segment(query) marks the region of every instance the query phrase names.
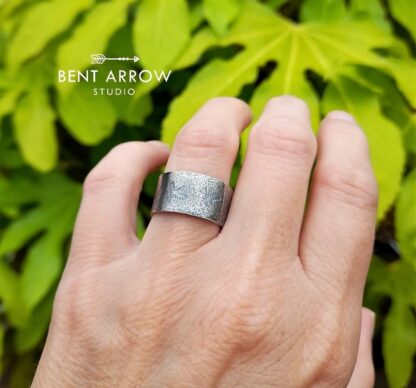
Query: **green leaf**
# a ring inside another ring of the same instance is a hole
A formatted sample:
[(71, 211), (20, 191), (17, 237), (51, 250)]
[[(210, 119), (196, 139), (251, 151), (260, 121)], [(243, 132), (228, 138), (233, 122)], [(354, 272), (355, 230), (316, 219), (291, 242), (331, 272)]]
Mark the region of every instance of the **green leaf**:
[[(327, 78), (338, 72), (344, 64), (361, 64), (371, 66), (384, 66), (386, 61), (373, 52), (373, 47), (389, 47), (392, 41), (391, 37), (371, 22), (352, 20), (338, 21), (337, 23), (321, 22), (306, 23), (298, 25), (280, 17), (268, 8), (253, 1), (247, 1), (229, 35), (221, 41), (221, 45), (238, 44), (246, 48), (230, 60), (224, 61), (214, 60), (197, 72), (182, 94), (173, 101), (163, 125), (162, 137), (165, 141), (172, 142), (178, 131), (203, 103), (215, 96), (237, 95), (245, 85), (255, 80), (260, 67), (271, 61), (277, 62), (278, 66), (256, 97), (257, 101), (265, 101), (267, 96), (272, 96), (284, 93), (291, 93), (307, 99), (311, 103), (316, 122), (316, 98), (305, 78), (306, 71), (311, 70)], [(260, 103), (253, 101), (258, 112)], [(346, 36), (345, 31), (350, 31)]]
[(409, 173), (404, 181), (400, 191), (396, 206), (395, 221), (396, 236), (399, 245), (402, 258), (412, 263), (416, 270), (416, 169), (415, 169)]
[(143, 215), (140, 211), (139, 213), (138, 211), (136, 219), (137, 231), (137, 235), (139, 239), (142, 239), (146, 230), (145, 222), (144, 221)]
[(397, 296), (394, 300), (393, 304), (384, 323), (383, 340), (383, 352), (385, 359), (385, 369), (390, 388), (399, 388), (406, 387), (411, 377), (413, 368), (413, 357), (416, 352), (416, 323), (414, 315), (412, 311), (406, 304), (401, 302), (400, 298)]
[(3, 368), (4, 370), (3, 363), (4, 347), (4, 342), (6, 330), (2, 323), (1, 325), (0, 323), (0, 375), (3, 375)]
[[(144, 93), (140, 96), (130, 96), (127, 92), (126, 94), (116, 95), (113, 92), (113, 95), (98, 96), (90, 97), (90, 99), (100, 99), (109, 104), (116, 115), (118, 120), (128, 125), (143, 125), (145, 120), (152, 111), (153, 109), (153, 105), (150, 93)], [(127, 71), (125, 63), (119, 62), (107, 62), (101, 65), (101, 70), (97, 77), (97, 81), (94, 85), (95, 88), (100, 89), (105, 89), (109, 88), (106, 78), (111, 70), (114, 74)], [(126, 81), (121, 85), (115, 85), (125, 90), (134, 89), (137, 87), (135, 82), (131, 82), (127, 77)], [(83, 85), (86, 95), (85, 99), (87, 99), (88, 89), (87, 85)], [(103, 119), (103, 124), (106, 125), (106, 123)], [(114, 86), (111, 84), (110, 88)], [(92, 89), (90, 93), (93, 93)]]
[(27, 92), (32, 92), (34, 88), (42, 89), (46, 89), (49, 85), (54, 76), (53, 66), (48, 62), (46, 57), (42, 57), (31, 61), (23, 65), (16, 71), (7, 70), (1, 74), (0, 79), (5, 84), (0, 86), (0, 118), (14, 111), (19, 97)]
[(54, 112), (50, 105), (47, 90), (37, 87), (33, 87), (19, 102), (13, 115), (14, 123), (15, 137), (25, 160), (31, 165), (37, 169), (44, 172), (52, 169), (56, 163), (57, 157), (57, 148), (58, 148), (54, 124), (55, 116)]
[(408, 30), (412, 37), (416, 40), (416, 3), (412, 0), (388, 0), (390, 10), (394, 18)]
[(30, 311), (35, 307), (48, 292), (58, 278), (64, 263), (61, 244), (63, 236), (59, 236), (59, 239), (46, 234), (32, 244), (24, 262), (22, 276), (20, 282), (22, 298), (25, 304)]
[(13, 206), (19, 206), (23, 204), (34, 203), (39, 197), (39, 189), (34, 181), (25, 175), (20, 175), (16, 174), (12, 176), (12, 179), (8, 179), (0, 176), (0, 207)]
[(81, 143), (87, 145), (94, 145), (111, 135), (117, 120), (116, 111), (105, 95), (101, 95), (93, 96), (93, 90), (91, 86), (85, 83), (79, 83), (67, 92), (58, 93), (58, 109), (60, 116), (68, 131)]
[(404, 140), (407, 152), (415, 154), (416, 156), (416, 114), (414, 113), (413, 113), (405, 117), (408, 119), (405, 125), (403, 125), (404, 131)]
[(187, 3), (183, 0), (143, 0), (138, 9), (136, 20), (134, 24), (134, 42), (135, 50), (140, 57), (145, 66), (152, 69), (160, 70), (164, 69), (173, 64), (185, 47), (190, 37), (190, 24)]
[[(208, 49), (220, 43), (217, 37), (210, 28), (202, 28), (195, 34), (183, 52), (172, 66), (172, 70), (179, 70), (194, 65), (200, 58), (203, 53)], [(138, 99), (149, 93), (159, 85), (155, 79), (147, 84), (138, 84), (134, 98)]]
[(216, 33), (221, 36), (227, 32), (229, 26), (234, 20), (237, 16), (242, 6), (243, 0), (203, 0), (203, 10), (205, 17), (208, 21), (211, 26)]
[(52, 310), (53, 298), (54, 294), (52, 293), (40, 303), (38, 307), (34, 310), (24, 326), (18, 329), (15, 334), (14, 341), (14, 346), (17, 353), (22, 354), (34, 349), (42, 340), (45, 336), (48, 328)]
[[(9, 119), (2, 122), (0, 118), (0, 167), (8, 169), (17, 169), (24, 166), (26, 164), (16, 144), (12, 135), (12, 124)], [(1, 204), (1, 198), (0, 201)]]
[(384, 18), (384, 12), (383, 7), (380, 1), (378, 0), (350, 0), (349, 5), (349, 9), (355, 13), (363, 13), (372, 16), (376, 16), (380, 19)]
[(305, 0), (302, 5), (300, 11), (300, 21), (323, 20), (337, 20), (341, 19), (346, 16), (346, 11), (345, 4), (344, 0)]
[(387, 32), (391, 32), (391, 27), (387, 19), (385, 10), (380, 0), (349, 0), (349, 13), (352, 17), (356, 18), (360, 18), (371, 19), (375, 23), (381, 28)]
[(397, 83), (397, 85), (400, 90), (412, 106), (416, 108), (416, 89), (414, 85), (416, 78), (416, 61), (408, 59), (403, 59), (391, 58), (389, 57), (386, 64), (387, 69), (394, 78)]
[[(52, 174), (45, 177), (39, 182), (41, 193), (38, 206), (28, 211), (22, 216), (8, 226), (4, 232), (0, 240), (0, 255), (7, 253), (14, 252), (21, 248), (28, 240), (44, 231), (55, 231), (54, 233), (68, 234), (69, 230), (62, 230), (59, 226), (62, 219), (62, 223), (67, 220), (65, 215), (75, 211), (79, 202), (81, 189), (78, 185), (59, 175)], [(66, 227), (71, 229), (73, 220), (68, 223)]]
[[(240, 91), (243, 85), (254, 81), (257, 75), (256, 68), (252, 66), (251, 62), (255, 54), (254, 50), (251, 52), (245, 52), (234, 58), (230, 61), (216, 60), (211, 62), (195, 75), (193, 79), (189, 82), (184, 92), (171, 103), (168, 114), (163, 123), (162, 141), (172, 144), (178, 131), (186, 122), (200, 107), (204, 103), (209, 99), (218, 96), (237, 95)], [(235, 71), (237, 67), (239, 71)]]
[(346, 77), (341, 76), (334, 78), (325, 91), (322, 102), (324, 113), (339, 109), (349, 111), (361, 126), (367, 136), (370, 147), (371, 160), (379, 186), (379, 196), (378, 219), (382, 219), (392, 204), (398, 191), (404, 166), (405, 158), (400, 131), (397, 127), (383, 116), (381, 111), (379, 102), (376, 95), (371, 91), (361, 86), (357, 83)]
[(404, 143), (405, 149), (410, 152), (416, 153), (416, 117), (410, 108), (407, 102), (398, 90), (393, 80), (386, 74), (374, 69), (361, 67), (352, 67), (343, 70), (343, 74), (352, 79), (364, 87), (369, 89), (378, 95), (382, 108), (383, 113), (385, 117), (394, 122), (398, 128), (402, 130), (404, 139)]
[(368, 278), (367, 291), (375, 295), (389, 297), (391, 300), (391, 306), (384, 324), (383, 337), (383, 354), (385, 362), (385, 369), (390, 388), (399, 388), (406, 387), (412, 374), (413, 366), (413, 358), (416, 354), (416, 323), (413, 311), (416, 306), (416, 294), (414, 285), (416, 284), (416, 271), (410, 264), (400, 260), (390, 263), (386, 263), (375, 256), (372, 262)]
[(30, 384), (33, 378), (38, 360), (34, 353), (28, 353), (20, 356), (15, 359), (13, 367), (10, 372), (10, 375), (8, 379), (8, 388), (27, 388)]
[(153, 109), (153, 105), (151, 97), (148, 93), (138, 99), (134, 99), (129, 96), (121, 96), (116, 100), (112, 101), (117, 111), (118, 116), (121, 121), (128, 125), (135, 126), (139, 126), (143, 125), (146, 119), (151, 113)]
[(199, 59), (204, 52), (209, 48), (214, 46), (218, 43), (218, 39), (215, 35), (210, 28), (203, 28), (195, 34), (187, 47), (183, 53), (174, 65), (174, 69), (176, 70), (188, 67), (195, 64)]
[(265, 4), (273, 9), (275, 9), (281, 6), (289, 1), (290, 0), (265, 0)]
[(41, 52), (49, 42), (64, 31), (71, 25), (78, 14), (88, 8), (93, 4), (94, 0), (51, 0), (53, 1), (41, 2), (31, 7), (25, 15), (10, 43), (7, 54), (7, 61), (11, 66), (16, 67), (28, 59), (33, 57)]
[(19, 218), (6, 229), (0, 240), (0, 255), (13, 252), (25, 244), (30, 239), (40, 233), (53, 218), (54, 217), (59, 217), (60, 207), (56, 208), (54, 204), (49, 208), (36, 208), (25, 213), (25, 216)]
[[(58, 52), (58, 68), (66, 70), (71, 69), (83, 70), (89, 66), (91, 54), (99, 54), (104, 52), (111, 36), (121, 27), (125, 24), (127, 7), (133, 0), (120, 0), (100, 3), (89, 12), (83, 21), (75, 30), (71, 38), (64, 43), (60, 48)], [(59, 85), (69, 85), (65, 83)]]
[(4, 262), (0, 261), (0, 299), (2, 307), (6, 313), (9, 321), (14, 326), (21, 326), (25, 322), (27, 315), (26, 309), (24, 308), (20, 294), (19, 281), (18, 274)]
[(190, 27), (191, 31), (195, 30), (204, 21), (203, 8), (203, 3), (199, 2), (188, 2), (190, 8), (189, 13)]
[(22, 274), (19, 280), (19, 288), (17, 294), (21, 299), (20, 308), (25, 307), (29, 312), (41, 301), (55, 283), (61, 272), (64, 263), (63, 256), (63, 245), (66, 239), (70, 235), (78, 208), (81, 192), (80, 186), (57, 174), (52, 174), (42, 178), (40, 182), (40, 193), (38, 206), (27, 212), (7, 227), (0, 241), (0, 254), (16, 252), (24, 246), (30, 239), (42, 235), (29, 245), (28, 251), (23, 261)]

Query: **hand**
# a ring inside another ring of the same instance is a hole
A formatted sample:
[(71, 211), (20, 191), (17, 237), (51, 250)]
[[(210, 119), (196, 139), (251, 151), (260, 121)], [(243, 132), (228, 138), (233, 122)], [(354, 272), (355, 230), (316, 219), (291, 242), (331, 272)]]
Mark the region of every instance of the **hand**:
[[(207, 103), (180, 132), (169, 157), (167, 147), (157, 142), (135, 142), (123, 144), (112, 150), (87, 177), (68, 262), (56, 296), (48, 339), (33, 383), (33, 387), (326, 387), (345, 387), (350, 380), (357, 358), (361, 321), (363, 325), (358, 361), (350, 387), (371, 387), (373, 379), (371, 356), (371, 320), (366, 312), (361, 313), (363, 290), (372, 250), (376, 218), (377, 186), (370, 164), (366, 138), (352, 117), (343, 112), (332, 112), (321, 123), (317, 142), (311, 130), (308, 108), (303, 101), (287, 95), (270, 100), (251, 132), (247, 154), (237, 184), (226, 223), (222, 230), (216, 225), (200, 219), (178, 214), (155, 214), (141, 243), (136, 238), (135, 217), (139, 192), (147, 174), (167, 161), (167, 170), (195, 171), (228, 181), (239, 146), (240, 132), (250, 123), (250, 111), (244, 102), (231, 98), (217, 98)], [(312, 175), (306, 210), (305, 206), (312, 167), (317, 153), (317, 163)]]

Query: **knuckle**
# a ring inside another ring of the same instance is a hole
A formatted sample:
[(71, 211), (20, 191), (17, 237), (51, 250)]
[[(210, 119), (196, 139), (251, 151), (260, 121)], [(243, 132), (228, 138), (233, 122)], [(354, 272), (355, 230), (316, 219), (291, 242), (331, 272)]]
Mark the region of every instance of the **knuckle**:
[(108, 169), (105, 171), (98, 166), (91, 170), (85, 179), (83, 185), (83, 191), (84, 195), (88, 195), (93, 194), (99, 192), (103, 189), (113, 186), (115, 184), (114, 182), (117, 177), (116, 172)]
[(210, 154), (222, 154), (229, 153), (231, 149), (234, 150), (238, 148), (239, 141), (238, 136), (226, 128), (222, 123), (217, 120), (204, 119), (194, 123), (190, 123), (181, 130), (176, 139), (173, 151), (180, 156), (193, 157), (206, 156)]
[(311, 358), (314, 366), (311, 370), (312, 378), (317, 386), (323, 385), (334, 386), (345, 386), (349, 379), (354, 365), (354, 360), (353, 353), (349, 350), (350, 348), (345, 346), (345, 333), (335, 325), (326, 323), (325, 327), (318, 330), (319, 334), (319, 345), (312, 350)]
[(377, 183), (373, 173), (370, 171), (365, 171), (344, 166), (330, 166), (327, 168), (318, 175), (318, 182), (340, 201), (345, 202), (360, 208), (371, 210), (376, 209), (378, 204), (378, 192)]
[(94, 297), (93, 290), (96, 283), (95, 276), (82, 272), (76, 276), (72, 276), (64, 277), (59, 286), (55, 298), (53, 311), (55, 315), (65, 322), (70, 330), (76, 332), (80, 327), (84, 325), (88, 318), (93, 317), (92, 310), (89, 308), (92, 307), (92, 300)]
[(233, 283), (233, 291), (228, 293), (227, 306), (226, 313), (221, 315), (230, 334), (239, 345), (244, 348), (251, 348), (256, 346), (265, 341), (271, 331), (273, 324), (275, 311), (270, 304), (270, 298), (262, 290), (257, 281), (253, 281), (253, 279), (247, 279), (246, 281), (242, 280), (237, 284)]
[(250, 146), (260, 153), (269, 153), (284, 156), (290, 158), (312, 159), (315, 155), (317, 146), (315, 137), (311, 130), (291, 118), (280, 116), (275, 118), (262, 120), (252, 130), (250, 136)]
[(108, 289), (102, 286), (102, 278), (93, 271), (89, 272), (82, 272), (74, 276), (69, 276), (62, 281), (58, 289), (55, 299), (53, 309), (53, 320), (59, 328), (61, 332), (69, 334), (77, 343), (81, 344), (86, 353), (94, 352), (105, 353), (112, 350), (124, 341), (124, 329), (120, 324), (119, 313), (121, 309), (118, 305), (118, 301), (115, 295), (110, 295)]

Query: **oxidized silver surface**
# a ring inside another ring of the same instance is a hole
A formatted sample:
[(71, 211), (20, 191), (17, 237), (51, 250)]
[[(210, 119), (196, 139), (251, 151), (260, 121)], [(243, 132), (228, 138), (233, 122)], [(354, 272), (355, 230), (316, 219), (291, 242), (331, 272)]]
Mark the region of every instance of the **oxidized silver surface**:
[(172, 171), (160, 175), (156, 192), (152, 208), (152, 214), (159, 212), (170, 212), (186, 214), (211, 221), (223, 227), (227, 215), (232, 195), (232, 189), (219, 179), (205, 175), (192, 172), (180, 171)]

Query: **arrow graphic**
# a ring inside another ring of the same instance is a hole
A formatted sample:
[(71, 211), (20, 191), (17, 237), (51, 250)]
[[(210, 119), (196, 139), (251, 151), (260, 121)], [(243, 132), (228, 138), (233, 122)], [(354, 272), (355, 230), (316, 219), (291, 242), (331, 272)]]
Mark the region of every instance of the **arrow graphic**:
[(108, 58), (105, 55), (101, 54), (94, 54), (92, 55), (91, 56), (91, 64), (102, 64), (107, 61), (131, 61), (135, 63), (139, 61), (140, 58), (136, 56), (132, 57), (133, 58), (128, 57), (124, 57)]

